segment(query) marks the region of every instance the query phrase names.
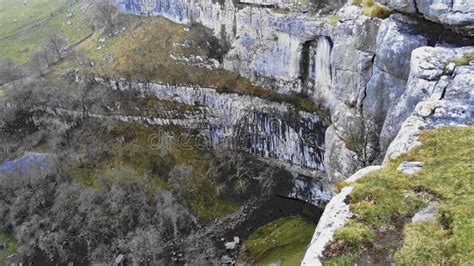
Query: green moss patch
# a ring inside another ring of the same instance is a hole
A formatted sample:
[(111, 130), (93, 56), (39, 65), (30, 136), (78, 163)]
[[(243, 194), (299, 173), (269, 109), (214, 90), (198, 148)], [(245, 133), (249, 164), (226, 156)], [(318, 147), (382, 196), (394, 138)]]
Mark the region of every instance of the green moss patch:
[(277, 261), (281, 261), (282, 265), (300, 265), (305, 253), (306, 249), (312, 238), (315, 228), (315, 224), (301, 217), (292, 216), (290, 217), (282, 218), (261, 227), (251, 234), (248, 239), (244, 241), (244, 246), (238, 259), (254, 265), (265, 265)]
[(365, 225), (361, 223), (353, 221), (349, 221), (345, 227), (340, 229), (335, 232), (334, 239), (337, 240), (343, 240), (347, 241), (350, 245), (357, 246), (362, 245), (371, 241), (374, 237), (374, 233)]
[[(386, 257), (395, 255), (395, 262), (404, 265), (466, 265), (474, 260), (474, 240), (471, 236), (474, 229), (474, 192), (473, 187), (474, 167), (472, 163), (474, 159), (474, 126), (462, 128), (440, 128), (423, 133), (421, 137), (422, 145), (388, 164), (384, 169), (370, 174), (356, 182), (354, 189), (350, 196), (350, 206), (354, 216), (345, 227), (336, 231), (335, 238), (348, 243), (350, 248), (343, 252), (359, 255), (369, 253), (376, 257), (383, 249)], [(421, 222), (410, 224), (411, 217), (430, 201), (438, 202), (438, 215), (434, 222)], [(395, 169), (404, 161), (424, 161), (423, 169), (413, 176), (403, 174)], [(396, 234), (401, 235), (398, 251), (386, 243), (383, 239), (397, 239)], [(331, 258), (331, 253), (328, 261), (337, 260), (339, 256)]]
[(363, 7), (362, 12), (362, 14), (366, 16), (379, 18), (384, 19), (388, 17), (390, 15), (391, 11), (388, 7), (385, 6), (375, 2), (374, 0), (353, 0), (352, 4), (357, 5), (361, 5), (361, 3)]

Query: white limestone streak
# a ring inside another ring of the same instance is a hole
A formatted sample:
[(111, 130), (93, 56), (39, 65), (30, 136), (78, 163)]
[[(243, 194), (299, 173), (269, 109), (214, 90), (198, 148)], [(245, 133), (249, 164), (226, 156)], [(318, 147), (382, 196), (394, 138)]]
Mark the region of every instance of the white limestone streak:
[(332, 50), (331, 44), (328, 38), (323, 36), (318, 39), (316, 55), (315, 56), (316, 72), (315, 79), (316, 77), (315, 84), (316, 87), (324, 88), (328, 88), (332, 85), (331, 68), (331, 48)]

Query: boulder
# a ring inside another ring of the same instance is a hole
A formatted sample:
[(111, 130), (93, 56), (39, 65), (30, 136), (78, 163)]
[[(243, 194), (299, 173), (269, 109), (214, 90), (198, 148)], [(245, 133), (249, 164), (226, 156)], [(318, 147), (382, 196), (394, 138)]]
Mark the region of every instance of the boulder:
[(412, 223), (419, 222), (431, 222), (435, 220), (437, 215), (437, 203), (434, 201), (432, 201), (428, 203), (428, 206), (420, 210), (416, 213), (412, 219)]

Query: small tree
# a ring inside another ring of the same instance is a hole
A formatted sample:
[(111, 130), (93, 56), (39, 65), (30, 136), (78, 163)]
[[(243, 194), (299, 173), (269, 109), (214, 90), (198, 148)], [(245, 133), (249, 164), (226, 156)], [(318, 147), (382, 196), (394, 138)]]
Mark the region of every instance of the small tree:
[(23, 70), (18, 65), (14, 64), (11, 60), (7, 59), (0, 63), (0, 84), (5, 83), (10, 83), (10, 81), (15, 89), (16, 87), (16, 81), (22, 78), (24, 74), (23, 75)]
[(36, 52), (32, 55), (28, 64), (28, 66), (31, 72), (34, 73), (38, 74), (39, 76), (43, 76), (46, 74), (47, 64), (44, 59), (44, 57), (41, 51), (37, 51), (39, 52)]
[(348, 133), (344, 139), (346, 148), (353, 152), (353, 161), (358, 167), (357, 168), (369, 166), (375, 161), (379, 153), (379, 128), (377, 122), (376, 116), (372, 115), (363, 115), (362, 110), (359, 115), (352, 117), (344, 131)]
[(67, 44), (66, 40), (63, 38), (56, 34), (51, 34), (48, 38), (46, 45), (46, 47), (48, 51), (56, 56), (58, 60), (62, 60), (63, 59), (63, 55), (62, 54)]
[(109, 33), (113, 34), (115, 30), (119, 23), (119, 11), (118, 9), (112, 0), (101, 0), (96, 3), (94, 7), (94, 11), (92, 15), (92, 23), (94, 28), (99, 27), (104, 27)]

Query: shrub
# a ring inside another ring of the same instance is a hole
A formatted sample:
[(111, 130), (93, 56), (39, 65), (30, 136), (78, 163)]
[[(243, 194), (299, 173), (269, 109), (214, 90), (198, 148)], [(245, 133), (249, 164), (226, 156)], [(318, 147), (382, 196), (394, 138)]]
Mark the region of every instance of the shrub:
[(456, 64), (456, 66), (469, 65), (470, 63), (470, 62), (474, 61), (474, 51), (470, 51), (459, 57), (455, 59), (450, 61)]
[(388, 17), (390, 15), (391, 11), (390, 9), (384, 6), (377, 4), (372, 4), (368, 5), (364, 5), (364, 7), (362, 13), (363, 15), (371, 17), (375, 17), (383, 19)]

